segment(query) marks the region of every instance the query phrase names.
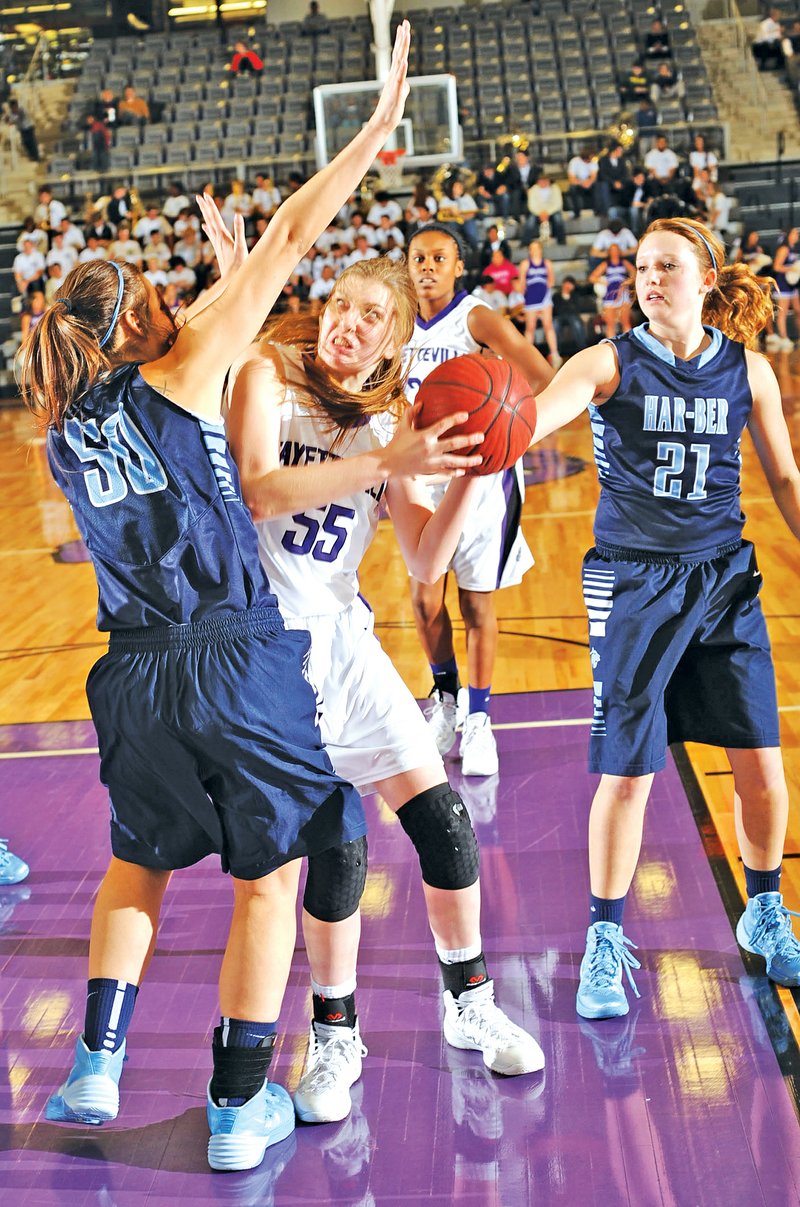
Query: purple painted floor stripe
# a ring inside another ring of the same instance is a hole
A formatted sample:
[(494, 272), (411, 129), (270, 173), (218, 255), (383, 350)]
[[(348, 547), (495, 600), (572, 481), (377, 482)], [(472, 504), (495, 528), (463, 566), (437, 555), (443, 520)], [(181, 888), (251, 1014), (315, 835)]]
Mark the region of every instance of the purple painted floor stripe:
[[(212, 1175), (206, 1168), (205, 1084), (209, 1074), (208, 1040), (216, 1018), (216, 978), (229, 916), (230, 888), (210, 860), (175, 877), (165, 906), (160, 943), (134, 1017), (119, 1121), (98, 1129), (64, 1127), (43, 1121), (44, 1101), (63, 1078), (82, 1019), (89, 913), (108, 850), (107, 806), (94, 755), (4, 760), (2, 832), (33, 869), (25, 885), (0, 891), (0, 1201), (19, 1207), (104, 1207), (337, 1204), (353, 1207), (465, 1204), (469, 1207), (727, 1205), (782, 1207), (800, 1200), (800, 1131), (761, 1013), (773, 1001), (765, 979), (747, 976), (674, 765), (656, 779), (641, 864), (625, 919), (644, 966), (636, 978), (643, 996), (626, 1019), (589, 1023), (576, 1018), (573, 999), (586, 922), (586, 820), (594, 781), (585, 773), (586, 729), (556, 725), (498, 731), (501, 779), (462, 782), (457, 758), (447, 763), (472, 812), (483, 851), (484, 941), (503, 1007), (540, 1037), (548, 1063), (544, 1075), (504, 1080), (487, 1073), (477, 1055), (448, 1049), (440, 1032), (439, 977), (424, 916), (419, 877), (400, 826), (379, 801), (370, 801), (371, 855), (359, 981), (359, 1009), (369, 1054), (350, 1118), (340, 1125), (301, 1128), (250, 1174)], [(307, 1024), (307, 973), (302, 949), (295, 958), (283, 1016), (284, 1032), (272, 1075), (293, 1089), (301, 1070)], [(497, 723), (589, 717), (588, 691), (495, 697), (492, 708)], [(0, 728), (0, 753), (95, 745), (91, 725)]]

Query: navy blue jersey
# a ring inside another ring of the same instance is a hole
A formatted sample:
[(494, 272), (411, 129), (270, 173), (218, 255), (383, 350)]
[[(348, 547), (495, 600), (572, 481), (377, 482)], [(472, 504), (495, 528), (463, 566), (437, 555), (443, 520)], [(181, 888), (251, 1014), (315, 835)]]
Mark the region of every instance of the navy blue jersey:
[(753, 405), (747, 375), (744, 346), (707, 327), (712, 344), (690, 362), (681, 360), (649, 334), (645, 324), (614, 339), (620, 378), (619, 388), (607, 402), (589, 408), (601, 493), (594, 526), (596, 540), (607, 545), (651, 552), (714, 555), (715, 550), (740, 539), (744, 518), (740, 502), (740, 439)]
[(144, 381), (137, 365), (125, 365), (69, 409), (62, 432), (49, 431), (48, 456), (54, 478), (66, 496), (93, 561), (98, 583), (98, 629), (108, 630), (193, 622), (218, 614), (278, 605), (259, 560), (257, 535), (249, 512), (242, 500), (237, 470), (228, 450), (223, 425), (203, 421), (170, 402)]

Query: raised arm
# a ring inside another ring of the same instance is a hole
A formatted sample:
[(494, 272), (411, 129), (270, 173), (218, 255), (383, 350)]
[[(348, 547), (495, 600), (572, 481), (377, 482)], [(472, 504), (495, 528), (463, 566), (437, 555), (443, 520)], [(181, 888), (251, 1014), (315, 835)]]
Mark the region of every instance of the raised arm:
[(753, 397), (753, 406), (749, 423), (749, 430), (772, 495), (787, 525), (795, 537), (800, 539), (800, 471), (796, 463), (783, 410), (779, 385), (771, 366), (762, 355), (748, 350), (746, 354), (749, 380)]
[(280, 207), (231, 285), (182, 330), (167, 355), (143, 367), (145, 379), (184, 408), (205, 416), (218, 416), (223, 380), (228, 367), (253, 341), (291, 271), (350, 196), (401, 117), (408, 90), (406, 78), (410, 29), (406, 21), (398, 28), (390, 71), (373, 116), (341, 153)]
[(511, 363), (528, 381), (534, 393), (541, 391), (553, 379), (553, 370), (545, 359), (509, 320), (484, 306), (471, 309), (467, 319), (470, 332), (477, 341)]

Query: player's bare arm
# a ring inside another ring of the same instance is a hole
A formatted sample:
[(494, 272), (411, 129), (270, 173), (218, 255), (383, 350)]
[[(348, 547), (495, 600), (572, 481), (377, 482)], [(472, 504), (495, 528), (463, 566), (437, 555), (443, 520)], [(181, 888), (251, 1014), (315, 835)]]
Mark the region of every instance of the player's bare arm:
[(616, 357), (612, 346), (605, 342), (575, 354), (559, 371), (552, 382), (537, 398), (537, 422), (533, 445), (573, 420), (591, 404), (600, 405), (613, 395), (619, 384), (619, 376)]
[(747, 350), (746, 355), (748, 377), (753, 397), (753, 407), (748, 427), (773, 497), (787, 525), (795, 537), (800, 538), (800, 471), (796, 463), (784, 414), (779, 386), (773, 369), (765, 357), (759, 353)]
[(536, 394), (553, 379), (554, 371), (545, 359), (508, 319), (497, 314), (484, 305), (473, 309), (468, 316), (468, 326), (474, 339), (508, 361), (523, 374)]

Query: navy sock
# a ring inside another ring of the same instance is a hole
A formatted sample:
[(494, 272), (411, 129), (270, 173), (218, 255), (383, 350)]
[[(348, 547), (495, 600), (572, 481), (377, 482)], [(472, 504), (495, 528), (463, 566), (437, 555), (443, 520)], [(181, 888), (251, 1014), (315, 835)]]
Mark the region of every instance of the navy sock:
[(753, 870), (744, 865), (747, 896), (750, 898), (765, 892), (780, 892), (780, 885), (782, 869), (782, 864), (772, 871)]
[(590, 925), (599, 922), (611, 922), (621, 926), (626, 897), (611, 899), (603, 898), (590, 894)]
[(457, 665), (455, 656), (440, 664), (430, 664), (435, 688), (440, 692), (447, 692), (456, 698), (460, 684)]
[(481, 712), (489, 714), (489, 703), (491, 691), (491, 686), (484, 688), (476, 688), (469, 684), (468, 690), (469, 694), (469, 714)]
[(117, 1051), (123, 1043), (131, 1020), (138, 991), (138, 986), (119, 980), (103, 978), (93, 978), (88, 981), (85, 1020), (83, 1034), (85, 1045), (91, 1051)]
[(210, 1091), (213, 1100), (219, 1105), (235, 1107), (242, 1105), (260, 1091), (266, 1077), (275, 1042), (276, 1022), (258, 1022), (221, 1016), (219, 1028), (215, 1028), (212, 1047), (214, 1067)]
[(354, 992), (340, 998), (328, 998), (312, 993), (313, 1018), (314, 1022), (325, 1025), (352, 1029), (355, 1025), (356, 1019), (355, 997)]

